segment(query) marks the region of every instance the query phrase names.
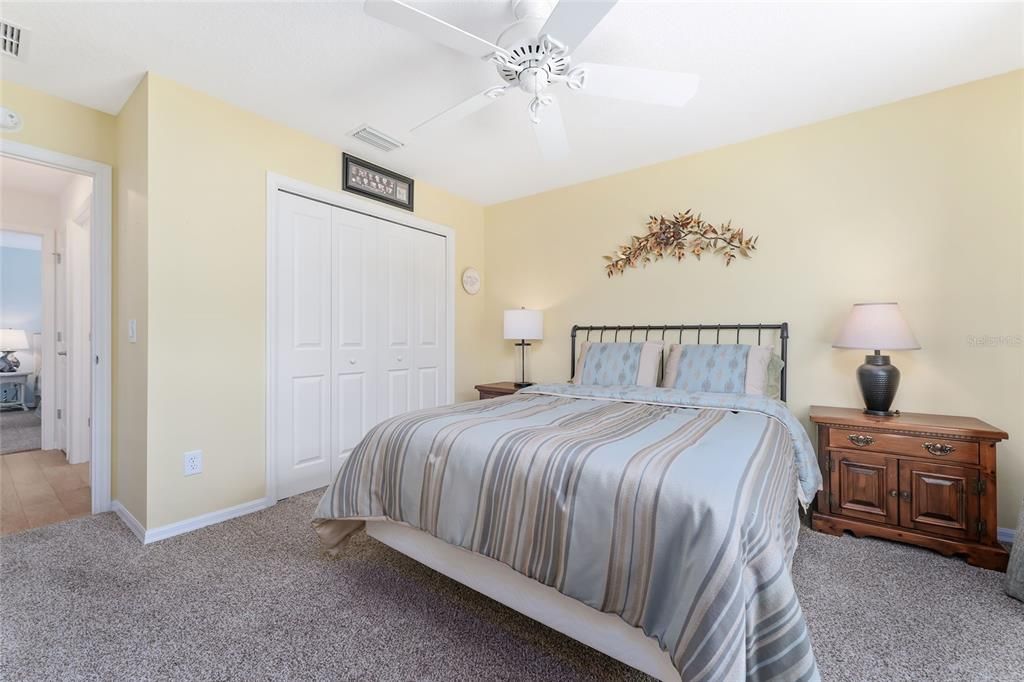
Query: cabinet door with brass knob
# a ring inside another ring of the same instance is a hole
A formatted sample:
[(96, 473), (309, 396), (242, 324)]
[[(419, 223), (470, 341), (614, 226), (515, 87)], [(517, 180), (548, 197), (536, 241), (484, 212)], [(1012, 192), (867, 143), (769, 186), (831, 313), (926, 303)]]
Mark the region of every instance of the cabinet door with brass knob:
[(889, 456), (866, 452), (842, 451), (830, 451), (830, 505), (832, 513), (883, 523), (897, 523), (899, 507), (898, 460)]
[(978, 524), (980, 508), (978, 479), (979, 471), (966, 467), (935, 464), (926, 461), (904, 460), (900, 462), (900, 526), (963, 540), (975, 540), (979, 534)]

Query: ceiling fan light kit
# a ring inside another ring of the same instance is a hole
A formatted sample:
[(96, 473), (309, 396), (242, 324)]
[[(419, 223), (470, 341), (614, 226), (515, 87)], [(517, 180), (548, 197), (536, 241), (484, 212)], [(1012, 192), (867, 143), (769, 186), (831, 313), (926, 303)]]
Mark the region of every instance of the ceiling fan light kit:
[(560, 109), (552, 91), (557, 86), (585, 94), (674, 107), (684, 106), (696, 92), (698, 78), (692, 74), (610, 65), (589, 63), (573, 66), (571, 54), (593, 30), (615, 4), (617, 0), (561, 0), (552, 6), (543, 0), (511, 0), (513, 23), (502, 31), (494, 43), (469, 33), (398, 0), (365, 0), (364, 8), (367, 14), (472, 56), (492, 62), (504, 84), (490, 87), (412, 128), (413, 134), (420, 134), (475, 113), (516, 88), (529, 96), (527, 112), (544, 157), (551, 161), (568, 155), (568, 145)]

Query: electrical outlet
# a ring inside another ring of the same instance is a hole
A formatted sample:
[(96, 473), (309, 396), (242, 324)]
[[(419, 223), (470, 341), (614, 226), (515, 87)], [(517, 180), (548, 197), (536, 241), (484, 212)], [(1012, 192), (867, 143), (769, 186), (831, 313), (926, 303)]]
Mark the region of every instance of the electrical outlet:
[(202, 460), (203, 454), (201, 450), (196, 450), (184, 453), (183, 460), (183, 471), (185, 476), (190, 476), (202, 473)]

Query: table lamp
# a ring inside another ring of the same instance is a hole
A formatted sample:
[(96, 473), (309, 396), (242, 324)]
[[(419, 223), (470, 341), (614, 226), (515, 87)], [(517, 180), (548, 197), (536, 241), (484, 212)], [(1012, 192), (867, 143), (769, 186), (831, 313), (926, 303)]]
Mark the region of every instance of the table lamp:
[(19, 368), (20, 362), (14, 355), (15, 351), (30, 349), (26, 332), (19, 329), (4, 328), (0, 330), (0, 350), (3, 354), (0, 358), (0, 372), (14, 372)]
[(525, 347), (532, 345), (527, 340), (543, 340), (543, 315), (541, 311), (522, 308), (504, 311), (504, 340), (519, 340), (515, 345), (521, 348), (522, 362), (521, 380), (515, 383), (516, 389), (531, 385), (531, 383), (526, 381), (525, 370)]
[(896, 303), (859, 303), (854, 305), (833, 344), (833, 348), (844, 349), (863, 349), (874, 350), (874, 354), (865, 356), (865, 363), (858, 368), (857, 375), (866, 408), (864, 412), (871, 415), (888, 416), (895, 415), (890, 409), (899, 385), (900, 371), (890, 363), (889, 355), (881, 355), (881, 350), (917, 350), (920, 346)]

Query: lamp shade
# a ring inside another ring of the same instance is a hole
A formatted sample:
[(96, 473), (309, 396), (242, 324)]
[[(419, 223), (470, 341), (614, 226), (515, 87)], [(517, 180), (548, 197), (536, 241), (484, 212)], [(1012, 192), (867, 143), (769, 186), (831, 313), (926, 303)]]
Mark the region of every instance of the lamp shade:
[(0, 351), (11, 351), (26, 350), (30, 348), (25, 330), (5, 328), (0, 330)]
[(504, 310), (504, 339), (533, 340), (543, 340), (543, 315), (542, 311), (523, 309)]
[(833, 344), (834, 348), (878, 350), (912, 350), (921, 349), (919, 344), (901, 312), (897, 303), (860, 303), (854, 305)]

